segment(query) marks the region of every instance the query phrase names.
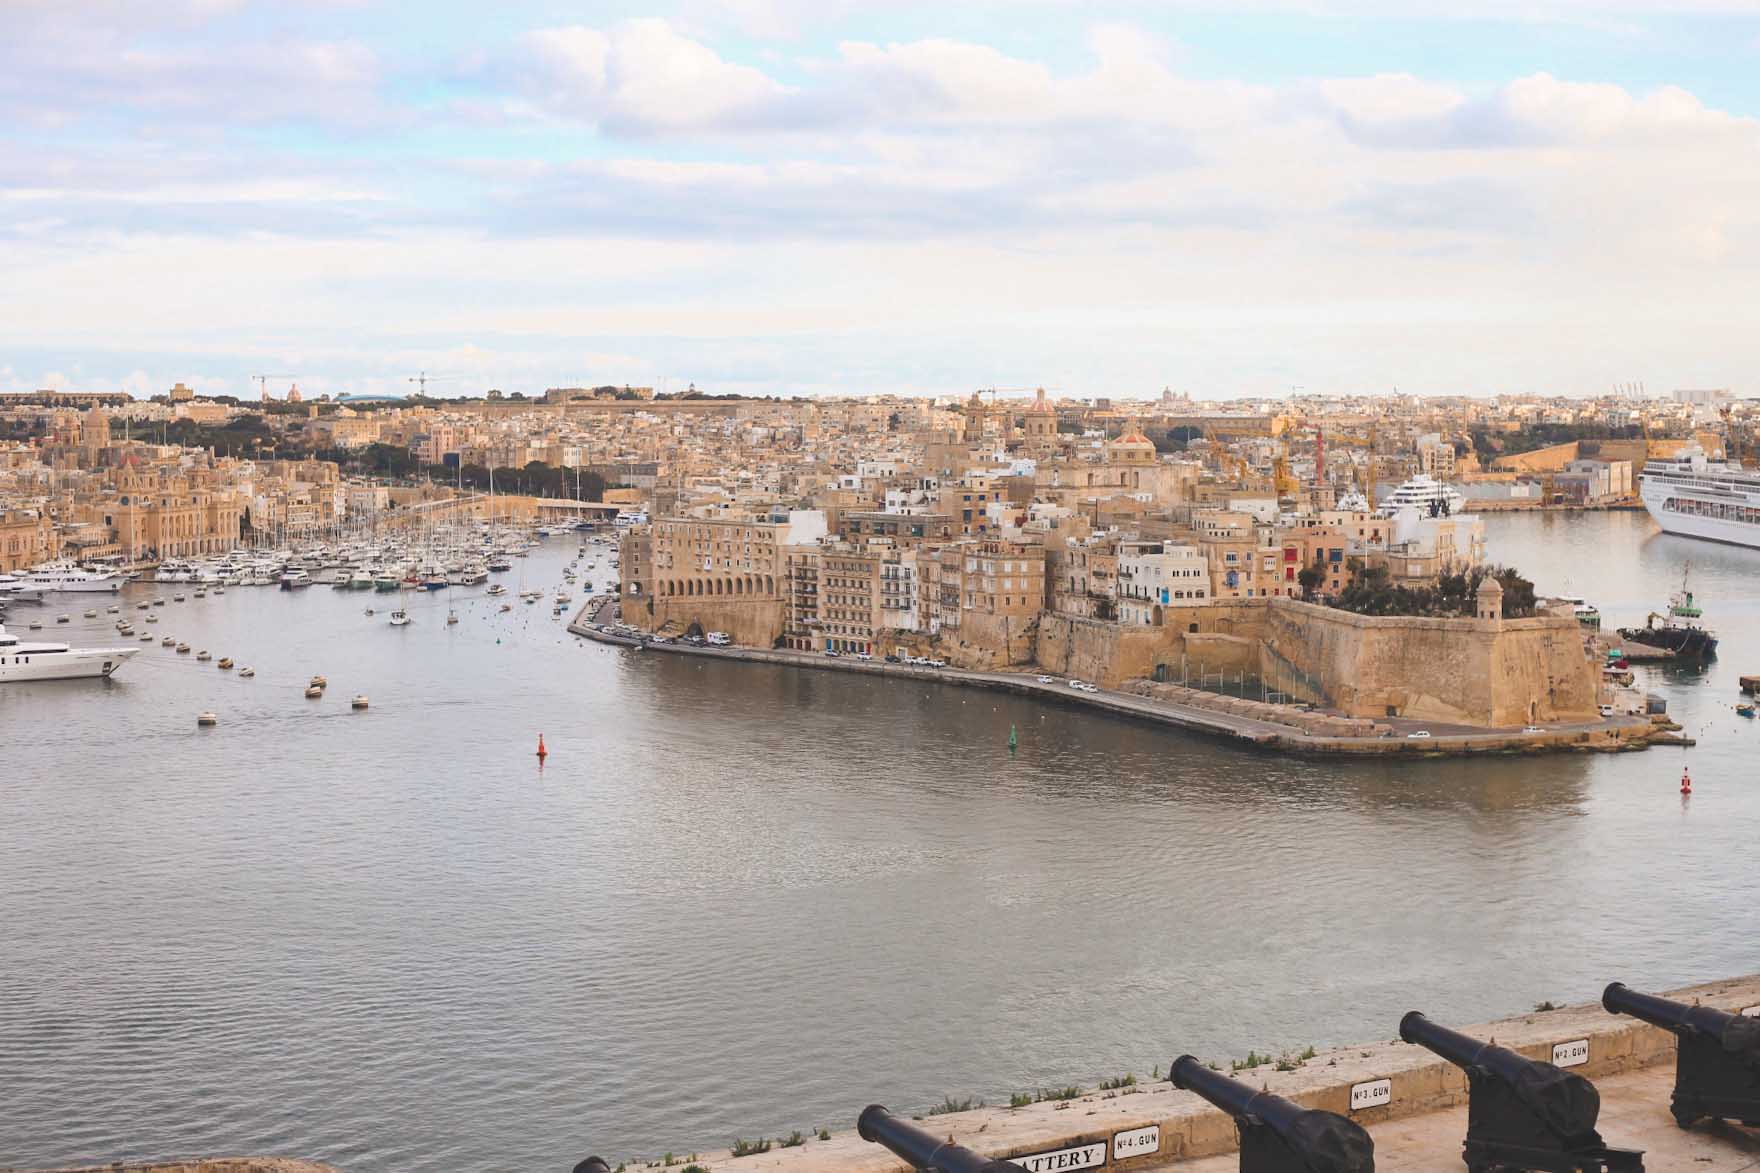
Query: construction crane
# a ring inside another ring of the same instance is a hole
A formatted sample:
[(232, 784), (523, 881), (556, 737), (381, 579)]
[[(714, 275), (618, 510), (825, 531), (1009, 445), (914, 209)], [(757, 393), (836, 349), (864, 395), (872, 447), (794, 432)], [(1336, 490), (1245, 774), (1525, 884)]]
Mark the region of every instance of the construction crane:
[(249, 377), (259, 382), (260, 398), (264, 400), (269, 399), (266, 388), (266, 383), (269, 378), (283, 379), (281, 378), (291, 379), (298, 378), (294, 374), (257, 374)]
[(417, 397), (426, 397), (426, 385), (430, 382), (448, 381), (457, 377), (452, 376), (431, 375), (423, 371), (416, 376), (408, 377), (406, 381), (418, 384)]

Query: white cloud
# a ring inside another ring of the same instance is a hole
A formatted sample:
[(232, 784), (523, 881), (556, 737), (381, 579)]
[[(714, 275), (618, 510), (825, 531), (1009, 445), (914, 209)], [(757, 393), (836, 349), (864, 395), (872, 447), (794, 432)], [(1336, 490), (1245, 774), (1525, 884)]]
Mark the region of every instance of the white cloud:
[(534, 68), (531, 77), (533, 97), (560, 113), (579, 117), (617, 133), (660, 133), (682, 129), (715, 129), (737, 126), (788, 92), (757, 69), (724, 61), (709, 48), (676, 32), (666, 20), (654, 18), (625, 21), (604, 30), (581, 26), (547, 29), (530, 34), (527, 40)]

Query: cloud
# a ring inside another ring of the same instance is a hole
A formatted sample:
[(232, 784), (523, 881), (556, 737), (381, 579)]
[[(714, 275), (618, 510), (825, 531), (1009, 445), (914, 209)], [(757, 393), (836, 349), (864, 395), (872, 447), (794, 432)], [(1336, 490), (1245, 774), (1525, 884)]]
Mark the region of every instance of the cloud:
[(580, 26), (545, 29), (527, 35), (531, 69), (525, 86), (531, 99), (558, 115), (577, 117), (618, 135), (664, 134), (672, 131), (729, 129), (760, 120), (789, 91), (754, 68), (727, 62), (705, 46), (676, 32), (664, 19), (628, 20), (604, 30)]

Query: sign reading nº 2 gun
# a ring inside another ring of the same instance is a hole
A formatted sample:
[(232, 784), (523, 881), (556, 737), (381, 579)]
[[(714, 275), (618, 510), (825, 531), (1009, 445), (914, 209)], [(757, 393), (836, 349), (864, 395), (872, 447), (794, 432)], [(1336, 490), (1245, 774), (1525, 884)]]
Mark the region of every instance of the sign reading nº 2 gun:
[(1065, 1171), (1098, 1168), (1106, 1164), (1107, 1147), (1105, 1141), (1091, 1144), (1034, 1154), (1008, 1157), (1008, 1161), (1029, 1173), (1061, 1173)]

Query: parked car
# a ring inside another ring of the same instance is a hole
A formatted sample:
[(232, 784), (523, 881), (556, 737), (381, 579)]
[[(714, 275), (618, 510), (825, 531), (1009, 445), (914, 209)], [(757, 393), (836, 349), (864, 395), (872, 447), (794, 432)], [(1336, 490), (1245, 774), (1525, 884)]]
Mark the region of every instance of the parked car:
[(1600, 715), (1605, 718), (1610, 718), (1615, 715), (1615, 711), (1612, 705), (1606, 704), (1601, 704), (1598, 710)]
[(1054, 683), (1054, 677), (1047, 675), (1039, 675), (1037, 678), (1037, 682), (1041, 684), (1049, 684)]
[(940, 659), (929, 659), (925, 661), (926, 666), (934, 668), (944, 668), (947, 666), (945, 661)]
[(1539, 726), (1529, 725), (1522, 728), (1522, 732), (1526, 734), (1535, 734), (1543, 732), (1543, 731)]
[(897, 664), (902, 662), (900, 656), (889, 654), (884, 657), (885, 663), (890, 663)]
[(841, 654), (837, 651), (832, 649), (826, 649), (823, 653), (825, 657), (832, 658), (839, 658)]
[(870, 653), (856, 653), (855, 658), (862, 661), (872, 661), (874, 658)]
[(1430, 732), (1426, 730), (1419, 730), (1408, 734), (1407, 739), (1427, 739), (1432, 736)]

